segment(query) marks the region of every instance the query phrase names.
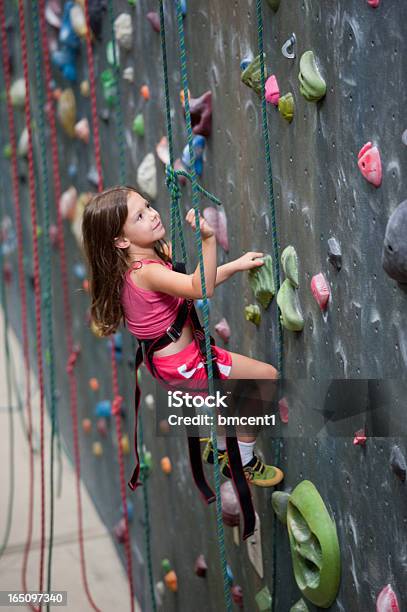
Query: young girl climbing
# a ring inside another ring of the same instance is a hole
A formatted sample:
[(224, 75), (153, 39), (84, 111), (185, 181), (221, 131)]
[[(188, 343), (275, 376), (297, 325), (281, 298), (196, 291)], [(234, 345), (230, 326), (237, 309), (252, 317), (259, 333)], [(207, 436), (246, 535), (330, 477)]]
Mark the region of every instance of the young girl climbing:
[[(145, 363), (152, 374), (164, 380), (206, 379), (207, 375), (202, 352), (194, 334), (193, 319), (188, 315), (179, 334), (173, 324), (182, 305), (203, 297), (199, 265), (192, 275), (173, 270), (170, 245), (164, 239), (166, 231), (158, 212), (133, 187), (119, 186), (108, 189), (92, 198), (85, 208), (82, 227), (84, 247), (90, 270), (91, 316), (101, 335), (106, 336), (116, 332), (121, 322), (139, 339), (151, 340), (165, 335), (164, 348), (158, 348)], [(236, 260), (217, 267), (216, 244), (213, 228), (200, 216), (200, 227), (207, 297), (212, 297), (216, 287), (237, 272), (251, 269), (263, 265), (261, 252), (248, 252)], [(278, 371), (271, 365), (212, 345), (212, 351), (219, 370), (220, 378), (245, 379), (278, 379)], [(254, 454), (255, 436), (238, 435), (238, 444), (245, 477), (253, 485), (268, 487), (278, 484), (284, 476), (280, 468), (265, 464)], [(226, 437), (218, 435), (218, 458), (223, 476), (231, 478), (226, 449)], [(214, 463), (213, 443), (209, 438), (202, 456), (207, 463)], [(195, 229), (195, 214), (193, 208), (186, 214), (186, 221)]]

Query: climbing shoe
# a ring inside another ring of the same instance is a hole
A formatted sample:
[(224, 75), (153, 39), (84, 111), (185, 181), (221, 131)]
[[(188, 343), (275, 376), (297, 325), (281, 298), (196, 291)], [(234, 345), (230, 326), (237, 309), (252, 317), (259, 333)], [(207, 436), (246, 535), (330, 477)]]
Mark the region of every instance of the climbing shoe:
[[(200, 441), (202, 442), (206, 442), (206, 445), (204, 449), (202, 454), (202, 458), (205, 462), (214, 465), (214, 451), (211, 438), (201, 438)], [(218, 450), (218, 463), (222, 465), (224, 461), (227, 456), (226, 450)], [(222, 470), (222, 474), (228, 478), (231, 478), (230, 469), (227, 467), (224, 473)]]
[[(276, 485), (282, 481), (284, 477), (284, 473), (279, 468), (265, 464), (255, 454), (251, 461), (246, 465), (243, 468), (247, 481), (251, 484), (262, 487), (271, 487)], [(228, 478), (231, 477), (227, 453), (225, 455), (221, 468), (222, 474)]]

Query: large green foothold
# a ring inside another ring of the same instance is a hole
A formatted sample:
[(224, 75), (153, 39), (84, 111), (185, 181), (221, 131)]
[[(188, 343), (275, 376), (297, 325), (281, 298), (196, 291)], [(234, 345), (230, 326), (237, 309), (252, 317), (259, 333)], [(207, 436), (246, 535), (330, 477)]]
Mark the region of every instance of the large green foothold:
[(262, 258), (264, 262), (262, 266), (256, 268), (250, 269), (248, 273), (249, 279), (249, 283), (257, 301), (258, 301), (266, 310), (275, 294), (275, 287), (273, 275), (273, 264), (271, 255), (266, 255)]
[(135, 134), (143, 138), (145, 131), (144, 118), (142, 113), (139, 113), (135, 118), (133, 122), (132, 129)]
[(278, 107), (279, 112), (283, 117), (285, 119), (290, 123), (292, 122), (294, 115), (294, 100), (293, 96), (291, 92), (290, 92), (279, 98)]
[(304, 321), (296, 289), (294, 288), (289, 279), (285, 279), (281, 286), (277, 295), (277, 303), (280, 309), (282, 325), (290, 331), (301, 331), (304, 326)]
[(257, 593), (255, 599), (259, 612), (271, 612), (272, 608), (272, 598), (270, 594), (269, 590), (266, 585), (262, 590)]
[(251, 321), (252, 322), (257, 326), (260, 324), (261, 320), (261, 312), (259, 306), (256, 304), (252, 304), (250, 305), (245, 307), (245, 317), (247, 321)]
[(280, 5), (280, 0), (267, 0), (268, 4), (273, 11), (276, 13)]
[[(257, 55), (252, 61), (245, 69), (241, 74), (241, 78), (242, 82), (255, 91), (260, 98), (261, 96), (261, 76), (260, 59), (260, 55)], [(264, 73), (265, 81), (267, 78), (267, 70), (265, 65), (264, 67)]]
[(317, 101), (324, 97), (326, 93), (326, 82), (322, 77), (317, 67), (313, 51), (309, 50), (303, 54), (300, 60), (300, 71), (299, 75), (300, 87), (300, 91), (307, 101)]
[(309, 610), (306, 604), (302, 598), (291, 607), (290, 612), (309, 612)]
[(340, 554), (339, 545), (335, 522), (331, 518), (319, 493), (311, 481), (303, 480), (293, 491), (288, 502), (287, 515), (287, 524), (291, 550), (294, 574), (298, 586), (303, 596), (317, 606), (324, 608), (329, 608), (335, 600), (338, 591), (340, 578)]
[(272, 506), (275, 513), (280, 521), (281, 522), (286, 525), (287, 523), (287, 511), (288, 501), (290, 497), (289, 493), (281, 491), (274, 491), (272, 494)]
[(297, 289), (299, 285), (298, 274), (298, 257), (294, 247), (290, 245), (285, 248), (281, 256), (281, 261), (284, 272), (286, 276)]

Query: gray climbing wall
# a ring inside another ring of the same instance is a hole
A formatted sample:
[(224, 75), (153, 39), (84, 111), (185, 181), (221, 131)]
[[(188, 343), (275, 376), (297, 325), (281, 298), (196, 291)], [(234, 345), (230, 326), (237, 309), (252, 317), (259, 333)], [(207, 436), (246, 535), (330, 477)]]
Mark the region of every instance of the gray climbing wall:
[[(374, 10), (363, 0), (345, 0), (335, 3), (282, 1), (276, 14), (263, 2), (264, 34), (267, 70), (277, 76), (282, 93), (293, 92), (296, 112), (292, 124), (287, 124), (274, 107), (268, 106), (279, 249), (292, 244), (300, 259), (300, 299), (306, 323), (302, 334), (284, 333), (284, 360), (290, 400), (289, 424), (277, 428), (283, 439), (280, 466), (286, 474), (282, 489), (290, 492), (303, 478), (314, 482), (337, 524), (343, 570), (340, 591), (331, 610), (351, 612), (374, 610), (376, 597), (382, 587), (391, 582), (402, 609), (407, 606), (405, 485), (390, 469), (390, 455), (395, 444), (405, 453), (405, 431), (405, 371), (407, 363), (406, 291), (382, 272), (381, 249), (388, 217), (406, 196), (406, 176), (402, 170), (407, 151), (400, 139), (405, 126), (406, 21), (407, 5), (396, 0), (385, 0)], [(189, 1), (185, 21), (190, 89), (194, 98), (209, 89), (213, 91), (213, 130), (207, 146), (202, 184), (221, 199), (228, 219), (230, 250), (227, 255), (218, 247), (219, 265), (253, 249), (272, 253), (270, 217), (261, 126), (261, 107), (257, 95), (240, 82), (240, 60), (258, 52), (255, 1)], [(215, 526), (215, 508), (202, 505), (188, 469), (186, 439), (156, 437), (154, 412), (143, 404), (145, 443), (153, 455), (154, 469), (148, 481), (154, 578), (161, 579), (160, 559), (168, 556), (179, 578), (179, 594), (166, 593), (162, 610), (170, 612), (194, 609), (214, 612), (224, 608)], [(120, 81), (125, 127), (127, 182), (136, 184), (136, 167), (166, 133), (160, 40), (144, 17), (148, 11), (157, 9), (156, 2), (140, 0), (134, 9), (123, 0), (114, 2), (115, 16), (124, 10), (133, 14), (133, 49), (121, 56), (121, 67), (135, 66), (135, 84)], [(265, 584), (272, 590), (273, 545), (276, 553), (275, 611), (285, 612), (301, 597), (293, 576), (286, 528), (278, 522), (275, 543), (272, 539), (274, 516), (271, 506), (271, 490), (254, 490), (253, 499), (261, 521), (265, 579), (258, 578), (248, 559), (245, 544), (235, 545), (230, 529), (225, 526), (227, 557), (237, 582), (243, 587), (246, 610), (255, 610), (254, 596)], [(265, 313), (258, 329), (244, 319), (244, 306), (254, 301), (245, 274), (237, 275), (218, 288), (212, 302), (211, 325), (225, 315), (231, 326), (230, 350), (276, 364), (276, 303)], [(77, 367), (79, 418), (93, 417), (94, 401), (112, 398), (110, 364), (106, 341), (95, 337), (86, 324), (87, 295), (71, 273), (71, 299), (74, 312), (74, 336), (82, 348)], [(105, 523), (112, 528), (121, 519), (116, 439), (113, 422), (105, 439), (96, 432), (80, 438), (82, 476)], [(72, 437), (58, 252), (53, 253), (53, 303), (59, 398), (58, 422), (64, 447), (72, 455)], [(94, 162), (92, 146), (68, 138), (59, 130), (59, 147), (63, 189), (74, 183), (79, 192), (94, 190), (85, 177)], [(179, 157), (187, 139), (179, 98), (180, 85), (177, 40), (172, 2), (166, 2), (167, 41), (176, 153)], [(128, 494), (135, 507), (132, 542), (136, 594), (145, 611), (150, 611), (144, 538), (143, 494)], [(307, 103), (298, 91), (299, 56), (312, 48), (328, 86), (326, 97), (319, 104)], [(119, 183), (115, 111), (111, 110), (109, 122), (100, 121), (105, 186)], [(130, 336), (124, 331), (124, 356), (119, 367), (120, 391), (125, 398), (123, 423), (132, 442), (133, 385)], [(384, 181), (378, 190), (365, 181), (357, 167), (357, 153), (369, 139), (380, 148)], [(19, 160), (21, 198), (25, 212), (25, 264), (27, 276), (32, 272), (26, 161)], [(310, 291), (310, 278), (322, 270), (331, 285), (332, 299), (324, 318)], [(108, 14), (104, 14), (103, 39), (94, 45), (99, 109), (105, 107), (99, 77), (107, 65), (105, 47), (111, 36)], [(9, 40), (13, 53), (14, 78), (23, 75), (15, 3), (8, 1)], [(9, 257), (14, 279), (7, 288), (14, 328), (21, 333), (15, 250)], [(4, 209), (12, 216), (12, 197), (9, 161), (1, 158), (1, 196)], [(159, 186), (156, 205), (167, 222), (169, 202), (161, 162), (156, 158)], [(339, 272), (327, 261), (327, 239), (334, 235), (342, 246), (343, 266)], [(258, 446), (264, 458), (271, 463), (276, 443), (270, 431), (262, 431)], [(70, 269), (82, 259), (68, 223), (65, 232)], [(296, 60), (285, 59), (280, 48), (293, 31), (297, 36)], [(194, 559), (204, 552), (209, 566), (206, 580), (193, 574)], [(90, 117), (90, 103), (74, 85), (79, 118)], [(143, 139), (131, 133), (131, 123), (138, 112), (144, 113), (146, 132)], [(1, 148), (9, 141), (5, 103), (1, 103)], [(365, 447), (353, 445), (353, 433), (364, 426), (369, 438)], [(78, 62), (79, 82), (88, 76), (84, 42)], [(158, 465), (163, 455), (171, 456), (174, 472), (167, 478)], [(34, 363), (34, 300), (30, 289), (31, 354)], [(98, 376), (102, 386), (96, 397), (89, 389), (88, 378)], [(91, 443), (99, 439), (103, 445), (103, 457), (93, 457)], [(145, 103), (138, 92), (144, 82), (150, 86), (151, 100)], [(38, 114), (38, 92), (31, 77), (33, 114)], [(189, 271), (196, 265), (193, 243), (189, 235)], [(72, 162), (79, 169), (76, 179), (70, 179), (65, 171)], [(25, 123), (22, 112), (14, 113), (19, 135)], [(36, 132), (36, 174), (41, 177), (38, 136)], [(126, 478), (131, 476), (133, 454), (126, 457)], [(153, 390), (147, 375), (143, 372), (143, 393)], [(62, 89), (69, 85), (55, 69), (54, 78)], [(190, 188), (184, 188), (184, 211), (190, 206)], [(38, 182), (39, 222), (43, 190)], [(359, 380), (354, 386), (340, 379)], [(345, 419), (332, 422), (332, 413)]]

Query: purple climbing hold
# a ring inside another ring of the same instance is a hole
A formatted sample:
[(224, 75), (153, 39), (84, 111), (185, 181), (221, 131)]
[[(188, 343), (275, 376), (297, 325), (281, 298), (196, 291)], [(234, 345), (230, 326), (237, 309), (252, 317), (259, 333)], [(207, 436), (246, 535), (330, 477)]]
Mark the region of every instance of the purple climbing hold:
[(330, 262), (336, 267), (339, 272), (342, 266), (342, 258), (341, 249), (339, 243), (335, 237), (328, 238), (328, 257)]
[(215, 330), (226, 344), (229, 340), (231, 333), (229, 325), (226, 319), (222, 318), (215, 326)]
[(227, 229), (227, 223), (226, 216), (224, 210), (218, 208), (210, 207), (206, 207), (203, 211), (203, 216), (212, 228), (214, 229), (217, 242), (221, 245), (225, 252), (228, 252), (229, 248), (228, 236)]
[[(189, 97), (189, 104), (191, 116), (191, 120), (194, 134), (198, 134), (208, 138), (211, 134), (212, 124), (212, 95), (211, 91), (207, 91), (198, 98)], [(183, 104), (184, 110), (186, 106)]]
[(206, 577), (208, 567), (205, 558), (203, 554), (200, 554), (197, 558), (195, 562), (195, 574), (200, 577)]
[(390, 277), (403, 284), (407, 282), (407, 243), (406, 239), (407, 233), (407, 199), (397, 207), (390, 217), (387, 224), (382, 255), (382, 260), (383, 268)]
[(403, 454), (398, 446), (393, 446), (390, 459), (391, 466), (395, 474), (399, 477), (402, 482), (405, 482), (406, 478), (407, 467), (405, 458)]
[(147, 19), (150, 23), (154, 31), (158, 33), (160, 32), (160, 19), (158, 13), (152, 11), (148, 13), (147, 13), (146, 17)]

